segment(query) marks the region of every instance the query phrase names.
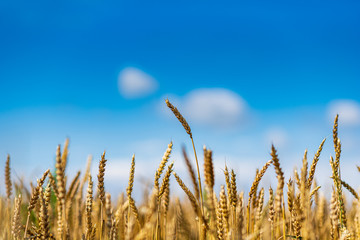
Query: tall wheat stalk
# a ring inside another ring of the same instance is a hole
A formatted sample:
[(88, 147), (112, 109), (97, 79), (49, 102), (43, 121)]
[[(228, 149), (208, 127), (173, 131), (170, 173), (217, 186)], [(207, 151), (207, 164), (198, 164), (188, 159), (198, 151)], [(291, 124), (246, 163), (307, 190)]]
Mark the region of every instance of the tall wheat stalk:
[(198, 179), (199, 188), (201, 201), (200, 202), (201, 213), (203, 216), (204, 212), (203, 205), (203, 200), (201, 183), (200, 172), (198, 160), (195, 147), (193, 138), (190, 126), (182, 115), (178, 110), (177, 108), (172, 105), (168, 99), (165, 100), (165, 101), (168, 107), (173, 113), (182, 125), (189, 136), (191, 140), (194, 152), (196, 163)]

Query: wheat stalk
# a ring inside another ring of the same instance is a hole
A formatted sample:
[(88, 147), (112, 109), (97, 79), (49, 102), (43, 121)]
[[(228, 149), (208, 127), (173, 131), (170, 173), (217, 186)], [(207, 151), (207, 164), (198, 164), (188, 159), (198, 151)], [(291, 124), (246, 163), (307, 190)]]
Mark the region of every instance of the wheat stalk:
[(182, 115), (178, 110), (177, 108), (172, 105), (168, 99), (165, 100), (165, 101), (168, 107), (173, 113), (177, 118), (179, 121), (183, 126), (185, 130), (191, 139), (195, 157), (197, 170), (198, 179), (200, 198), (201, 199), (200, 204), (201, 213), (203, 216), (204, 211), (203, 206), (203, 200), (201, 182), (199, 165), (196, 152), (194, 143), (190, 126)]

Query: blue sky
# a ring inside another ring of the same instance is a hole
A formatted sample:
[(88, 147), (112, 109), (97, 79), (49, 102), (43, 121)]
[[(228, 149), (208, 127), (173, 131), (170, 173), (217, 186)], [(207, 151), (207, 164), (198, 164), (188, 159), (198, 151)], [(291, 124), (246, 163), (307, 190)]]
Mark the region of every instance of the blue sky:
[[(276, 144), (285, 168), (291, 170), (295, 164), (300, 165), (303, 152), (308, 147), (310, 160), (323, 138), (329, 138), (321, 162), (329, 172), (328, 161), (331, 152), (331, 123), (335, 113), (340, 113), (340, 132), (344, 147), (343, 156), (344, 169), (349, 171), (349, 182), (354, 181), (354, 165), (360, 162), (360, 152), (357, 146), (360, 140), (360, 15), (360, 4), (356, 1), (248, 1), (226, 2), (209, 1), (170, 3), (166, 1), (50, 1), (27, 2), (23, 1), (0, 1), (0, 133), (0, 157), (5, 163), (6, 153), (11, 154), (13, 167), (19, 176), (23, 175), (32, 179), (53, 166), (56, 145), (70, 137), (70, 174), (84, 167), (88, 153), (94, 155), (94, 169), (103, 150), (107, 150), (109, 161), (108, 185), (114, 192), (123, 190), (123, 184), (113, 184), (126, 179), (131, 156), (135, 152), (138, 163), (138, 174), (147, 178), (149, 169), (155, 169), (169, 141), (174, 141), (175, 169), (182, 173), (184, 169), (180, 153), (181, 144), (190, 146), (186, 135), (181, 127), (165, 108), (164, 100), (167, 96), (182, 110), (192, 126), (199, 154), (204, 143), (213, 150), (218, 173), (226, 162), (238, 172), (241, 186), (269, 157), (270, 143)], [(325, 182), (329, 174), (325, 170), (322, 176)]]

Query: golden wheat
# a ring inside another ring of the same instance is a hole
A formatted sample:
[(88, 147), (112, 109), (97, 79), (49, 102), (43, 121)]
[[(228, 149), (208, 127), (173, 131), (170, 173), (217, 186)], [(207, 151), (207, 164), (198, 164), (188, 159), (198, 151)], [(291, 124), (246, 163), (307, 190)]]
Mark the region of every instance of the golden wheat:
[[(101, 156), (98, 174), (97, 196), (93, 195), (93, 182), (90, 172), (91, 156), (82, 175), (80, 170), (73, 176), (67, 176), (65, 169), (68, 162), (69, 140), (67, 139), (62, 152), (59, 144), (56, 153), (55, 169), (51, 173), (48, 169), (29, 191), (21, 179), (11, 182), (10, 156), (6, 158), (5, 165), (4, 180), (5, 194), (0, 196), (0, 239), (50, 239), (57, 240), (86, 239), (116, 240), (123, 239), (166, 239), (191, 240), (195, 239), (260, 240), (295, 239), (299, 240), (326, 239), (360, 239), (360, 205), (358, 192), (342, 178), (340, 169), (341, 145), (339, 138), (339, 117), (336, 116), (333, 129), (334, 157), (330, 158), (331, 172), (327, 173), (333, 180), (333, 189), (330, 200), (325, 198), (321, 186), (317, 185), (315, 170), (325, 143), (325, 139), (321, 142), (309, 168), (306, 150), (303, 156), (299, 173), (295, 170), (290, 178), (286, 180), (287, 192), (285, 188), (285, 174), (280, 166), (280, 162), (275, 146), (271, 147), (271, 158), (256, 174), (246, 198), (243, 191), (238, 190), (237, 185), (236, 171), (225, 166), (225, 181), (218, 192), (214, 174), (214, 161), (211, 150), (204, 148), (204, 175), (205, 191), (201, 193), (201, 180), (199, 174), (195, 172), (184, 149), (183, 154), (194, 190), (193, 193), (175, 171), (177, 165), (173, 162), (167, 165), (173, 145), (172, 141), (168, 146), (156, 172), (153, 190), (143, 192), (143, 201), (136, 202), (133, 196), (135, 176), (135, 156), (132, 157), (127, 189), (114, 199), (105, 189), (105, 151)], [(268, 196), (261, 184), (261, 180), (271, 164), (273, 164), (277, 180), (276, 192), (270, 186)], [(170, 195), (170, 180), (172, 174), (189, 201), (181, 199), (174, 194)], [(167, 104), (192, 138), (190, 127), (176, 108), (167, 101)], [(351, 193), (347, 196), (343, 193), (342, 187)], [(84, 200), (83, 191), (87, 192)], [(87, 189), (83, 189), (87, 181)]]

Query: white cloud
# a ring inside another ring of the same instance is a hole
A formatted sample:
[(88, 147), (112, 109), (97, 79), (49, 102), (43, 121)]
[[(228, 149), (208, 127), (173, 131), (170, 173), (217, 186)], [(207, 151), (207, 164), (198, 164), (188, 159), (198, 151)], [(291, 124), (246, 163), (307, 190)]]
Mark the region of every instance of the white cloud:
[(332, 122), (336, 114), (339, 114), (339, 120), (341, 124), (341, 125), (352, 126), (360, 125), (360, 103), (357, 102), (353, 100), (348, 100), (344, 99), (342, 100), (335, 100), (331, 102), (328, 106), (328, 110), (329, 118), (330, 118)]
[(219, 127), (227, 127), (232, 126), (239, 122), (239, 120), (242, 120), (245, 114), (246, 108), (246, 104), (244, 100), (236, 93), (226, 89), (220, 88), (203, 88), (194, 90), (185, 95), (181, 102), (182, 108), (181, 110), (187, 118), (194, 122), (201, 124)]
[(126, 98), (138, 98), (147, 96), (156, 91), (158, 87), (158, 82), (151, 76), (139, 69), (131, 67), (127, 67), (120, 72), (118, 78), (118, 82), (119, 90), (122, 96)]
[[(128, 158), (119, 158), (109, 159), (107, 163), (106, 172), (106, 180), (111, 181), (124, 181), (126, 182), (128, 178), (130, 173), (131, 161), (131, 156)], [(136, 167), (135, 168), (135, 176), (136, 178), (143, 177), (148, 177), (152, 176), (152, 174), (156, 169), (156, 165), (149, 162), (142, 161), (138, 160), (135, 156)], [(99, 169), (95, 168), (93, 170), (93, 174), (98, 174), (95, 172)]]
[(288, 141), (288, 136), (287, 132), (283, 129), (279, 127), (271, 127), (265, 134), (265, 138), (266, 144), (273, 144), (276, 146), (274, 147), (279, 147), (281, 148), (285, 146)]

